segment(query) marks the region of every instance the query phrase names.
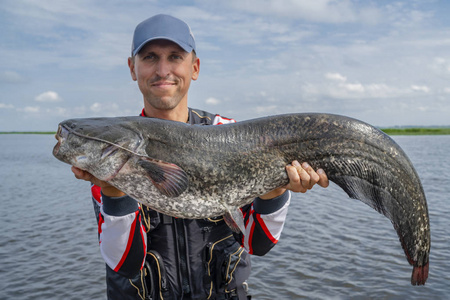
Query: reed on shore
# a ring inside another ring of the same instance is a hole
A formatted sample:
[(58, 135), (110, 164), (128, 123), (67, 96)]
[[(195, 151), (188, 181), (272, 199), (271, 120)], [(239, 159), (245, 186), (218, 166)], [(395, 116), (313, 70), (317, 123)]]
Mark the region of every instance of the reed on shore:
[(381, 130), (384, 132), (389, 135), (449, 135), (450, 133), (450, 128), (444, 127), (440, 128), (416, 127), (412, 127), (410, 128), (382, 128)]

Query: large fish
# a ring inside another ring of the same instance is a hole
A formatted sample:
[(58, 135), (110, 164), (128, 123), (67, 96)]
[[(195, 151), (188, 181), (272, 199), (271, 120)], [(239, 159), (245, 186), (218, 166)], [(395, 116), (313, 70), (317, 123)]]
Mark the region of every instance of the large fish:
[(314, 169), (323, 168), (329, 179), (338, 185), (352, 198), (359, 199), (390, 219), (398, 235), (408, 261), (413, 267), (411, 281), (412, 285), (423, 285), (428, 277), (430, 242), (430, 229), (427, 203), (420, 180), (410, 161), (402, 150), (393, 140), (376, 128), (357, 120), (341, 116), (326, 114), (292, 114), (261, 118), (228, 125), (216, 126), (187, 125), (183, 123), (142, 117), (94, 118), (66, 120), (60, 124), (57, 135), (58, 142), (53, 151), (54, 156), (62, 161), (89, 172), (99, 179), (107, 181), (145, 205), (168, 215), (185, 218), (205, 218), (223, 215), (251, 202), (255, 197), (288, 183), (285, 166), (294, 160), (309, 163)]

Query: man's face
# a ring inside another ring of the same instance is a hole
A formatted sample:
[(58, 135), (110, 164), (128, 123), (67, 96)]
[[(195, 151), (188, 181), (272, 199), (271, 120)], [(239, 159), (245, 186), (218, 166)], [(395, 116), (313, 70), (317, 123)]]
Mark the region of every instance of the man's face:
[(188, 53), (176, 44), (170, 41), (164, 40), (155, 40), (145, 45), (135, 57), (134, 60), (129, 58), (129, 65), (132, 78), (136, 81), (147, 105), (150, 105), (151, 109), (162, 110), (171, 110), (178, 106), (179, 103), (183, 101), (187, 104), (187, 95), (191, 80), (197, 80), (199, 72), (199, 59), (194, 57), (194, 53)]

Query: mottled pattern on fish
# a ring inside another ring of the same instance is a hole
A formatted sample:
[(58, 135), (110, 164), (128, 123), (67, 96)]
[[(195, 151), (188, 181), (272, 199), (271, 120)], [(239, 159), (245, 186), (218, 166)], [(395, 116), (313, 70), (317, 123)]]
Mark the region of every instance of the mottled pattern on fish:
[(138, 117), (87, 119), (66, 120), (61, 125), (62, 142), (55, 147), (54, 153), (57, 158), (86, 170), (101, 179), (108, 181), (140, 202), (168, 215), (186, 218), (206, 218), (225, 214), (231, 209), (250, 203), (255, 197), (288, 183), (285, 166), (294, 160), (309, 163), (314, 169), (323, 168), (329, 179), (337, 184), (352, 198), (361, 200), (389, 218), (397, 232), (409, 262), (415, 266), (412, 278), (412, 284), (424, 284), (427, 277), (430, 245), (430, 230), (427, 204), (420, 180), (411, 163), (400, 147), (384, 133), (365, 123), (346, 117), (327, 114), (293, 114), (262, 118), (221, 126), (193, 126), (177, 122)]

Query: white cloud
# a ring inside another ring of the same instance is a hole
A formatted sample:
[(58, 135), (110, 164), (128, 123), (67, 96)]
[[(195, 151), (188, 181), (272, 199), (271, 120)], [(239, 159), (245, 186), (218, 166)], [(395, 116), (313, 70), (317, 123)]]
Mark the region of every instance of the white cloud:
[(328, 79), (335, 81), (343, 82), (347, 81), (347, 78), (344, 76), (338, 73), (326, 73), (325, 76)]
[(361, 84), (360, 83), (357, 83), (353, 84), (343, 84), (344, 88), (351, 92), (359, 92), (361, 93), (365, 91), (365, 87)]
[(426, 86), (424, 86), (412, 85), (411, 88), (413, 91), (416, 91), (428, 93), (430, 92), (430, 88)]
[(94, 112), (100, 112), (102, 109), (102, 104), (97, 102), (95, 103), (94, 103), (90, 106), (90, 110)]
[(51, 107), (53, 108), (49, 108), (45, 111), (49, 114), (55, 116), (68, 116), (68, 110), (66, 108), (60, 107)]
[(40, 107), (38, 106), (28, 106), (24, 107), (25, 108), (19, 110), (19, 111), (23, 111), (27, 113), (39, 113), (40, 111)]
[(218, 99), (213, 97), (211, 97), (205, 100), (206, 105), (207, 104), (212, 105), (217, 105), (221, 103), (222, 102)]
[(42, 102), (58, 102), (62, 101), (62, 98), (56, 92), (52, 91), (49, 91), (42, 93), (35, 97), (35, 101)]
[(381, 83), (368, 83), (352, 82), (348, 81), (347, 77), (339, 73), (326, 73), (324, 77), (331, 81), (327, 86), (320, 83), (316, 83), (317, 87), (308, 86), (307, 92), (320, 95), (327, 95), (334, 98), (345, 99), (374, 99), (402, 97), (408, 97), (411, 93), (411, 89), (418, 91), (427, 91), (427, 87), (421, 86), (414, 86), (410, 88), (401, 88)]
[(270, 105), (266, 106), (257, 106), (256, 109), (257, 114), (263, 115), (268, 114), (274, 114), (277, 110), (278, 106), (276, 105)]
[(431, 64), (431, 69), (440, 74), (448, 75), (450, 72), (450, 61), (442, 57), (436, 57)]
[(379, 20), (380, 12), (375, 6), (363, 6), (361, 2), (358, 7), (350, 1), (318, 0), (314, 1), (309, 1), (289, 0), (285, 1), (271, 0), (251, 0), (245, 1), (234, 0), (226, 2), (235, 9), (241, 11), (255, 14), (276, 16), (286, 18), (309, 20), (314, 22), (337, 23), (353, 22), (358, 21), (374, 23)]
[(116, 103), (105, 103), (95, 102), (89, 107), (90, 111), (96, 114), (104, 116), (114, 116), (123, 115), (123, 112)]
[(13, 109), (14, 107), (14, 106), (10, 104), (0, 103), (0, 109)]
[(7, 83), (20, 83), (25, 82), (25, 78), (18, 73), (14, 71), (4, 71), (0, 73), (0, 82)]

